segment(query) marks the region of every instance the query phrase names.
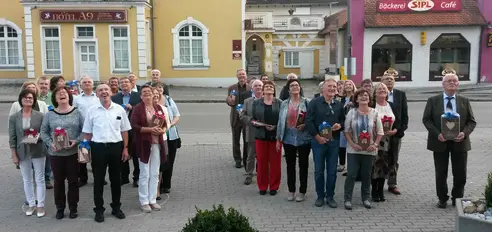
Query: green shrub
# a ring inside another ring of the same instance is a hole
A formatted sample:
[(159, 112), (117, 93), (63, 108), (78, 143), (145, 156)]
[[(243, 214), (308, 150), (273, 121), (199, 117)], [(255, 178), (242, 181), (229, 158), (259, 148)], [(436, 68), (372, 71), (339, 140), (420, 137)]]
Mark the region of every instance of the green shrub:
[(487, 183), (485, 189), (484, 196), (485, 194), (486, 203), (486, 207), (488, 207), (492, 208), (492, 173), (491, 171), (488, 175)]
[(183, 229), (182, 232), (258, 232), (258, 230), (252, 228), (247, 217), (243, 216), (243, 215), (233, 208), (229, 208), (227, 214), (225, 211), (223, 205), (218, 205), (217, 208), (214, 204), (213, 210), (201, 210), (197, 208), (197, 214), (192, 218), (188, 219), (188, 222)]

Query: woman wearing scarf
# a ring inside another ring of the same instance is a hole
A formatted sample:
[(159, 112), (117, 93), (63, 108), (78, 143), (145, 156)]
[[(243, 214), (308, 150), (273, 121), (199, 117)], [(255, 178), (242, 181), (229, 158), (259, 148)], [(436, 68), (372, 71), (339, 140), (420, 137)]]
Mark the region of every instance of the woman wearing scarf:
[[(309, 163), (309, 157), (312, 139), (308, 132), (304, 129), (305, 125), (305, 117), (307, 112), (308, 100), (300, 95), (300, 82), (296, 79), (292, 79), (287, 82), (289, 89), (290, 97), (281, 103), (280, 112), (277, 128), (277, 147), (283, 146), (285, 153), (285, 158), (287, 166), (287, 180), (289, 192), (287, 199), (289, 201), (293, 201), (294, 199), (298, 202), (304, 201), (307, 188), (308, 171)], [(300, 184), (299, 193), (296, 197), (296, 163), (297, 157), (299, 157), (298, 161), (299, 165), (299, 176)]]
[[(159, 166), (166, 161), (165, 147), (164, 140), (164, 135), (168, 125), (166, 123), (164, 109), (158, 104), (153, 104), (153, 89), (148, 85), (144, 85), (141, 89), (141, 96), (142, 102), (136, 105), (133, 109), (131, 119), (131, 125), (135, 135), (134, 143), (135, 151), (139, 153), (139, 164), (140, 172), (138, 188), (140, 205), (143, 212), (149, 213), (153, 210), (158, 211), (162, 207), (156, 202), (159, 174)], [(164, 125), (154, 125), (155, 119), (162, 120)]]

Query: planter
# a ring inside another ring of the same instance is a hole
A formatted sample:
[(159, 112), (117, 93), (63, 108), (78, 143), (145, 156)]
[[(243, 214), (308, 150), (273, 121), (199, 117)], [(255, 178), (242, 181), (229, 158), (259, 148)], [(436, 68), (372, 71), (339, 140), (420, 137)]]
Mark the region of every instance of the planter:
[(463, 206), (462, 202), (465, 201), (471, 201), (471, 199), (456, 199), (456, 208), (457, 212), (455, 226), (456, 224), (456, 232), (473, 232), (492, 231), (492, 221), (483, 220), (481, 219), (472, 217), (465, 215)]

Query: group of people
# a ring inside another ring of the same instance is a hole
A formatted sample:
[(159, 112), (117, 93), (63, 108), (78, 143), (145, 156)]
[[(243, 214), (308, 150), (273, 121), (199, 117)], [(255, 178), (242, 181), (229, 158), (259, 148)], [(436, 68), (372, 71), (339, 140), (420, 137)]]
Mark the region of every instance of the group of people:
[[(133, 73), (121, 78), (112, 77), (109, 82), (98, 85), (94, 93), (94, 82), (90, 77), (84, 76), (78, 80), (80, 84), (80, 92), (72, 87), (73, 82), (67, 83), (61, 75), (52, 78), (40, 77), (37, 82), (27, 82), (23, 84), (17, 101), (12, 104), (9, 119), (9, 139), (12, 161), (20, 170), (22, 175), (27, 206), (25, 212), (28, 217), (36, 213), (37, 217), (45, 216), (45, 197), (46, 189), (54, 188), (54, 201), (57, 209), (56, 218), (61, 219), (65, 217), (64, 212), (68, 202), (69, 218), (78, 217), (79, 188), (87, 184), (88, 180), (87, 162), (91, 164), (94, 182), (93, 190), (95, 221), (104, 222), (104, 206), (103, 193), (106, 171), (108, 169), (112, 199), (111, 205), (112, 215), (122, 220), (126, 216), (121, 209), (121, 186), (129, 183), (130, 168), (129, 159), (133, 164), (133, 187), (138, 187), (138, 198), (143, 212), (159, 211), (161, 207), (157, 202), (161, 193), (169, 193), (171, 188), (171, 180), (177, 149), (182, 145), (176, 126), (180, 118), (180, 114), (176, 104), (169, 95), (169, 87), (160, 82), (160, 70), (152, 70), (152, 81), (140, 86), (136, 84), (137, 76)], [(89, 161), (83, 158), (88, 156), (84, 151), (90, 152)], [(65, 194), (65, 179), (68, 184), (68, 190)]]
[[(287, 200), (301, 202), (305, 200), (308, 180), (309, 154), (313, 152), (316, 199), (315, 204), (319, 208), (326, 204), (332, 208), (337, 208), (338, 204), (334, 199), (337, 171), (346, 176), (344, 187), (344, 208), (350, 211), (353, 207), (352, 202), (353, 189), (356, 181), (361, 181), (362, 205), (366, 208), (371, 208), (371, 197), (373, 202), (386, 202), (384, 192), (386, 179), (389, 193), (401, 195), (397, 182), (401, 142), (409, 123), (406, 93), (394, 88), (398, 72), (392, 68), (384, 72), (380, 82), (374, 85), (370, 79), (364, 79), (359, 90), (352, 80), (341, 81), (327, 79), (319, 84), (320, 93), (309, 99), (304, 96), (300, 81), (295, 74), (289, 74), (287, 84), (283, 87), (279, 98), (276, 97), (275, 84), (264, 75), (259, 79), (248, 80), (245, 70), (241, 69), (237, 71), (238, 82), (228, 88), (226, 102), (231, 107), (230, 116), (233, 144), (233, 156), (236, 168), (245, 167), (246, 177), (244, 184), (248, 185), (252, 183), (256, 166), (258, 190), (261, 195), (278, 193), (281, 179), (281, 160), (283, 149), (285, 154), (288, 191)], [(463, 197), (466, 180), (466, 162), (467, 152), (470, 148), (469, 136), (476, 125), (468, 98), (455, 95), (460, 82), (454, 70), (446, 69), (443, 73), (443, 93), (428, 100), (422, 121), (429, 132), (428, 149), (434, 152), (438, 206), (445, 209), (448, 198), (446, 181), (447, 177), (449, 155), (451, 155), (454, 179), (452, 200)], [(453, 139), (444, 139), (442, 135), (441, 115), (446, 112), (460, 113), (460, 133)], [(296, 165), (298, 161), (300, 189), (296, 189)], [(241, 157), (240, 139), (243, 134), (243, 154)]]

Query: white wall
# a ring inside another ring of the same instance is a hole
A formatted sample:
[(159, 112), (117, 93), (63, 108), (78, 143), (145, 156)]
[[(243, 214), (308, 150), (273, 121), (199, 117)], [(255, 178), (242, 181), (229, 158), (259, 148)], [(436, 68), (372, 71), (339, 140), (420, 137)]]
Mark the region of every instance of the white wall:
[[(429, 81), (430, 44), (443, 33), (461, 33), (462, 36), (467, 39), (471, 46), (470, 67), (470, 81), (460, 81), (460, 83), (472, 84), (477, 83), (479, 57), (480, 37), (480, 27), (434, 27), (430, 28), (366, 28), (364, 36), (363, 78), (371, 78), (371, 72), (372, 45), (384, 34), (401, 34), (413, 45), (412, 60), (412, 82), (398, 82), (396, 86), (406, 87), (442, 86), (440, 81)], [(420, 34), (423, 30), (427, 33), (427, 40), (426, 45), (420, 45)]]

